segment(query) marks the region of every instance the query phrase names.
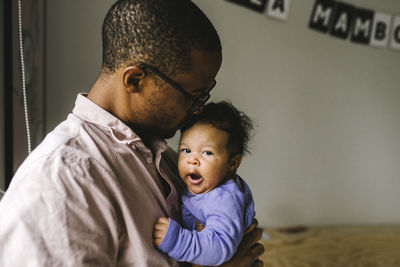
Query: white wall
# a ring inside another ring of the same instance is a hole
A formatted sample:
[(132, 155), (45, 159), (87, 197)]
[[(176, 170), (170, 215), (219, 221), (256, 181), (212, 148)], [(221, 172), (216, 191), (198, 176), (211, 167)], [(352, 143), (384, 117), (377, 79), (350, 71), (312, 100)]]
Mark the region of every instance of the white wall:
[(88, 92), (92, 84), (96, 79), (100, 71), (101, 63), (101, 25), (108, 9), (114, 1), (112, 0), (97, 0), (85, 1), (73, 0), (69, 1), (57, 0), (47, 1), (47, 88), (46, 92), (47, 98), (47, 131), (51, 130), (60, 122), (65, 119), (74, 106), (74, 102), (77, 94), (81, 92)]
[[(273, 20), (263, 15), (224, 1), (197, 0), (198, 5), (210, 16), (221, 36), (223, 44), (224, 60), (218, 79), (219, 86), (214, 95), (216, 100), (228, 98), (254, 118), (259, 126), (253, 144), (253, 156), (246, 159), (240, 171), (249, 183), (255, 194), (258, 217), (262, 225), (315, 224), (355, 224), (400, 223), (400, 216), (397, 205), (400, 199), (400, 112), (400, 51), (376, 49), (355, 44), (310, 30), (308, 24), (314, 0), (292, 1), (288, 21), (282, 22)], [(400, 14), (400, 3), (396, 1), (346, 1), (356, 6)]]
[[(248, 182), (255, 196), (257, 215), (261, 225), (268, 226), (300, 224), (383, 224), (400, 223), (400, 214), (396, 206), (400, 198), (400, 119), (400, 74), (400, 52), (384, 49), (378, 49), (355, 44), (310, 30), (308, 24), (314, 0), (293, 1), (288, 20), (284, 22), (274, 20), (255, 12), (223, 0), (193, 0), (210, 16), (222, 38), (224, 59), (212, 100), (229, 99), (254, 119), (258, 126), (252, 145), (252, 155), (245, 159), (239, 172)], [(69, 1), (53, 0), (48, 2), (47, 102), (48, 130), (64, 119), (73, 106), (77, 92), (87, 91), (99, 72), (101, 60), (101, 23), (106, 11), (113, 1)], [(366, 0), (345, 0), (346, 3), (391, 13), (400, 13), (400, 2), (393, 0), (382, 1)], [(176, 145), (176, 138), (170, 144)]]

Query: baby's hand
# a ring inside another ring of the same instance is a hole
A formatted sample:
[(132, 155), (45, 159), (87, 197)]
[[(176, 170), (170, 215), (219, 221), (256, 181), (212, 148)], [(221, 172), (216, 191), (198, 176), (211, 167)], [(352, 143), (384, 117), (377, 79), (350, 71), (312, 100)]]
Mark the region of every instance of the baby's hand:
[(159, 246), (162, 242), (166, 234), (169, 224), (169, 219), (165, 217), (160, 217), (157, 221), (154, 227), (154, 230), (153, 234), (154, 238), (154, 244), (157, 246)]

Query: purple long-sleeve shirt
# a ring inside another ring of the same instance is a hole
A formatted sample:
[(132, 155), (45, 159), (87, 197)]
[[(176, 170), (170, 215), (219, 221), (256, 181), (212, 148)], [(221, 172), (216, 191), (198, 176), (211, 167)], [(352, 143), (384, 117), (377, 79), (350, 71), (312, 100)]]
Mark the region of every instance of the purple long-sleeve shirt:
[[(209, 192), (202, 194), (192, 194), (187, 191), (182, 197), (182, 215), (185, 228), (181, 227), (176, 221), (170, 219), (167, 232), (159, 248), (173, 258), (179, 261), (189, 262), (202, 265), (212, 266), (219, 265), (228, 260), (233, 256), (236, 251), (246, 229), (251, 223), (254, 216), (254, 203), (249, 186), (237, 175), (234, 180), (229, 180)], [(195, 231), (196, 219), (206, 227), (200, 232)]]

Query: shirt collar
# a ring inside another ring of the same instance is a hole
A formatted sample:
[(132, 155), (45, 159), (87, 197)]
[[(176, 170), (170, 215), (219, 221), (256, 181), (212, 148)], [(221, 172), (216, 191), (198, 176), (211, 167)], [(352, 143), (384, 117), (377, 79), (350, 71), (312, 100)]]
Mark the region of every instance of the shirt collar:
[[(88, 98), (87, 99), (87, 94), (80, 93), (82, 94), (78, 94), (77, 98), (75, 102), (75, 106), (72, 113), (84, 120), (94, 124), (100, 125), (108, 129), (112, 137), (119, 143), (131, 145), (135, 144), (135, 146), (139, 147), (145, 150), (148, 149), (144, 145), (140, 137), (129, 127), (123, 122), (113, 115), (93, 102)], [(160, 150), (164, 151), (167, 149), (167, 145), (165, 141), (161, 139), (157, 139), (152, 142), (152, 150)]]

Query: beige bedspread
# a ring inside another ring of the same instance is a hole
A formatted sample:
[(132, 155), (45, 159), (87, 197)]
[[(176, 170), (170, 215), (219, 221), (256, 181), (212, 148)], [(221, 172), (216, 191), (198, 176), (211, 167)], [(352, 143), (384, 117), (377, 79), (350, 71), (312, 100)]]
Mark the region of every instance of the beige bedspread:
[(270, 240), (262, 240), (266, 250), (262, 258), (265, 267), (370, 267), (400, 267), (400, 226), (365, 226), (361, 227), (314, 227), (308, 228), (304, 231), (295, 233), (282, 232), (277, 229), (266, 228), (264, 231), (270, 238)]

